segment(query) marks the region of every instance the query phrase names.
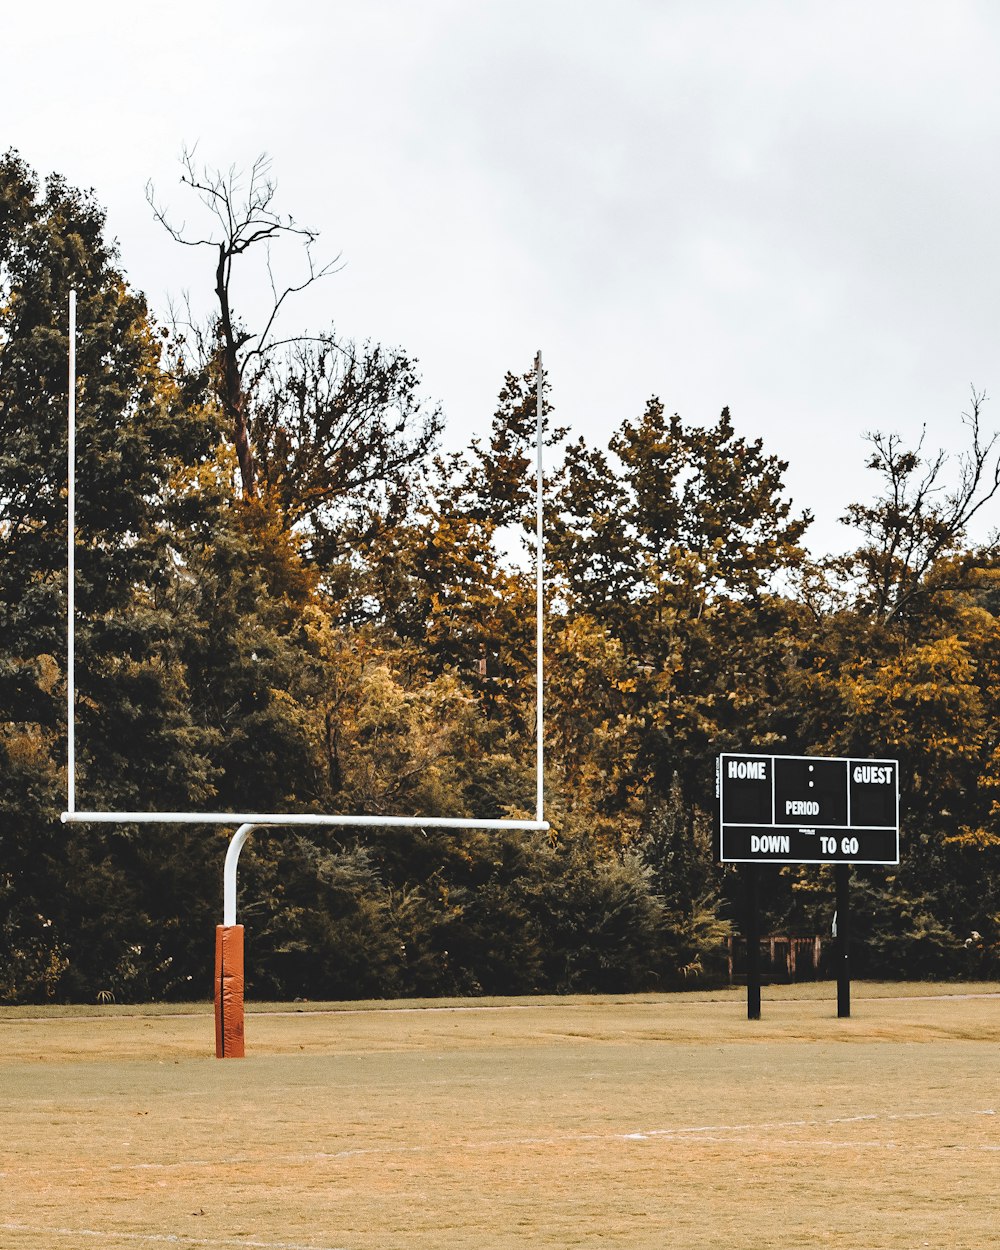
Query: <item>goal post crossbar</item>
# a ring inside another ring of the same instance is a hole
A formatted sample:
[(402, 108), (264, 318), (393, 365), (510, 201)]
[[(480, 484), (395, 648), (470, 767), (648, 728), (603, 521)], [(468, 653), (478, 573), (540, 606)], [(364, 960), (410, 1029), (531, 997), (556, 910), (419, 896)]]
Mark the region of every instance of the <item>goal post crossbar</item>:
[(60, 818), (63, 823), (148, 824), (252, 825), (256, 827), (316, 827), (320, 826), (487, 830), (516, 829), (531, 831), (544, 831), (550, 829), (549, 822), (542, 820), (496, 818), (492, 819), (375, 815), (364, 815), (261, 813), (236, 813), (89, 811), (63, 811)]

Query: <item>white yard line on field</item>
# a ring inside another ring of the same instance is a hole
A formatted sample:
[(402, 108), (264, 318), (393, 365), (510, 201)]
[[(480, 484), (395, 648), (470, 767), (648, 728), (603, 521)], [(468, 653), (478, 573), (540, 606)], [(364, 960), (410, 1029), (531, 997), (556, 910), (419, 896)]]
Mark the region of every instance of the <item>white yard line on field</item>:
[[(454, 1140), (428, 1145), (357, 1146), (331, 1151), (301, 1151), (267, 1155), (268, 1166), (324, 1163), (357, 1158), (377, 1158), (439, 1154), (451, 1152), (492, 1151), (606, 1142), (674, 1142), (687, 1139), (735, 1146), (786, 1145), (843, 1148), (873, 1146), (896, 1148), (893, 1142), (868, 1142), (774, 1138), (771, 1134), (797, 1129), (828, 1129), (855, 1124), (877, 1125), (936, 1120), (961, 1121), (997, 1116), (994, 1107), (962, 1111), (890, 1112), (766, 1122), (698, 1125), (526, 1137), (473, 1140)], [(110, 1164), (105, 1169), (108, 1173), (163, 1172), (187, 1169), (229, 1167), (242, 1168), (262, 1162), (257, 1155), (242, 1154), (208, 1158), (189, 1158), (166, 1162), (153, 1161)], [(1000, 1151), (1000, 1145), (974, 1143), (970, 1145), (942, 1144), (931, 1149)], [(91, 1170), (82, 1166), (50, 1169), (61, 1174)]]

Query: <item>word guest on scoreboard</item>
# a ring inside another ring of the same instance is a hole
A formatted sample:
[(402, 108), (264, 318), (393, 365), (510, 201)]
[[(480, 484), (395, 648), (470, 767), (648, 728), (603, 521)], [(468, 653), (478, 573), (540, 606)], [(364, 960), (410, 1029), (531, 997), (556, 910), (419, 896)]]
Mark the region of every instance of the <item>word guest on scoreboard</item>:
[(778, 756), (754, 754), (723, 754), (717, 763), (717, 796), (719, 801), (721, 862), (898, 864), (899, 860), (899, 762), (892, 760)]

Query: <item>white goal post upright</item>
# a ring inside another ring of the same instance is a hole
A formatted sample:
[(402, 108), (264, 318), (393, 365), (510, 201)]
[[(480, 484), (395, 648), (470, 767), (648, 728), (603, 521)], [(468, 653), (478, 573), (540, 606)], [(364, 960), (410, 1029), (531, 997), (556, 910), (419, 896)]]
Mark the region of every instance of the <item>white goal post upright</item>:
[(75, 791), (75, 499), (76, 451), (76, 291), (71, 289), (69, 297), (68, 429), (67, 458), (67, 812), (71, 814), (75, 811), (76, 798)]
[(76, 809), (76, 587), (76, 290), (69, 293), (69, 328), (67, 484), (67, 805), (60, 818), (63, 823), (144, 824), (192, 824), (238, 826), (230, 841), (223, 870), (224, 922), (216, 930), (216, 1055), (223, 1058), (243, 1056), (243, 954), (242, 927), (236, 923), (236, 887), (238, 858), (249, 834), (257, 827), (344, 827), (546, 831), (550, 827), (544, 818), (544, 684), (543, 432), (542, 359), (540, 350), (535, 358), (537, 471), (536, 483), (536, 819), (494, 819), (291, 813), (89, 811)]
[(542, 354), (540, 348), (536, 355), (536, 546), (536, 817), (539, 823), (544, 820), (544, 650), (543, 646), (544, 628), (544, 582), (543, 511), (544, 493), (543, 470), (543, 381)]

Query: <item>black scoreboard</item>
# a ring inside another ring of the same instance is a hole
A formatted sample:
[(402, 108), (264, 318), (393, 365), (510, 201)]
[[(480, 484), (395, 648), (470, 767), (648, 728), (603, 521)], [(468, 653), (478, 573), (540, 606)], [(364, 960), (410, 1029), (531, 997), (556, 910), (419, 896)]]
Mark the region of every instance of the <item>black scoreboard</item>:
[(719, 859), (725, 862), (893, 864), (899, 863), (899, 774), (898, 761), (820, 757), (796, 757), (755, 754), (723, 754), (717, 762), (717, 796), (719, 803)]

